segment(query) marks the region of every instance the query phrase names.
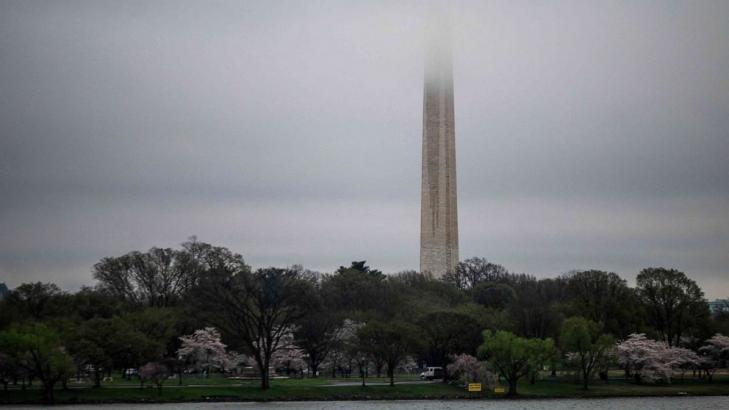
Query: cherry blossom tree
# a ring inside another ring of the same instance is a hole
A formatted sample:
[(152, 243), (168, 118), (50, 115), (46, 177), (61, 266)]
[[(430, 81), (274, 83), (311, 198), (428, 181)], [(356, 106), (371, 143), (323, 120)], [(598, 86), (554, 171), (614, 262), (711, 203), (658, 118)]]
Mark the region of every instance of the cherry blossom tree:
[(729, 337), (719, 334), (717, 334), (706, 341), (706, 345), (702, 346), (699, 350), (702, 356), (701, 359), (701, 369), (711, 382), (714, 372), (719, 368), (726, 367), (729, 360)]
[(307, 368), (307, 364), (305, 360), (305, 352), (294, 343), (294, 336), (292, 332), (288, 332), (282, 336), (279, 349), (272, 354), (271, 363), (274, 369), (283, 371), (288, 376), (294, 373), (300, 373)]
[(627, 339), (617, 345), (619, 363), (625, 367), (628, 372), (632, 372), (637, 382), (646, 382), (650, 383), (660, 381), (670, 382), (672, 377), (677, 373), (683, 377), (687, 370), (705, 367), (705, 360), (694, 351), (684, 348), (669, 346), (666, 342), (651, 340), (643, 334), (633, 334)]
[(139, 376), (143, 383), (146, 381), (150, 381), (155, 384), (158, 389), (158, 393), (161, 394), (162, 392), (162, 387), (164, 382), (171, 374), (167, 366), (161, 363), (157, 362), (151, 362), (146, 364), (139, 369)]
[(330, 368), (332, 372), (332, 377), (336, 377), (336, 370), (347, 363), (349, 369), (349, 363), (356, 361), (363, 375), (369, 356), (362, 351), (357, 335), (357, 333), (365, 324), (361, 322), (357, 322), (351, 319), (345, 319), (342, 324), (335, 332), (333, 346), (323, 365)]
[(248, 365), (253, 361), (249, 356), (230, 350), (226, 354), (222, 362), (221, 370), (226, 373), (231, 372), (240, 365)]
[(677, 347), (667, 348), (663, 353), (663, 358), (667, 361), (667, 365), (671, 368), (673, 374), (679, 372), (681, 379), (683, 379), (686, 371), (700, 368), (702, 360), (700, 356), (695, 352), (689, 349)]
[(616, 346), (619, 363), (626, 368), (626, 372), (629, 376), (632, 373), (637, 383), (646, 382), (651, 383), (661, 380), (666, 380), (670, 379), (671, 373), (671, 368), (665, 359), (664, 354), (668, 347), (666, 343), (657, 341), (647, 338), (645, 334), (631, 334), (627, 339)]
[(452, 379), (457, 381), (463, 385), (470, 383), (481, 383), (487, 389), (494, 388), (496, 377), (488, 368), (487, 362), (478, 360), (477, 358), (467, 354), (461, 354), (452, 357), (452, 363), (447, 366), (447, 370)]
[(193, 334), (180, 337), (182, 344), (177, 353), (180, 358), (189, 361), (199, 371), (203, 370), (207, 376), (211, 369), (225, 370), (226, 366), (229, 362), (229, 358), (226, 352), (226, 346), (221, 340), (221, 336), (219, 331), (211, 326), (205, 328), (196, 330)]

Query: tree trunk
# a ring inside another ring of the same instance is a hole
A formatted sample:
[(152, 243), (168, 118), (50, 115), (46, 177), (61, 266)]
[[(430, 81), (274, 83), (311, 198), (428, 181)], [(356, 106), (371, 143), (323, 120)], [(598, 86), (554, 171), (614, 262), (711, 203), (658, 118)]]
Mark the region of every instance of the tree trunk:
[(394, 369), (388, 365), (388, 369), (387, 372), (390, 379), (390, 386), (394, 386)]
[(48, 404), (53, 404), (54, 402), (54, 392), (53, 385), (51, 384), (44, 384), (43, 388), (44, 394), (44, 401)]
[(95, 370), (95, 382), (94, 386), (95, 388), (99, 388), (101, 387), (100, 383), (101, 377), (100, 371), (98, 367), (96, 367)]
[(316, 378), (318, 377), (318, 373), (319, 363), (312, 363), (311, 368), (311, 373), (312, 371), (311, 377)]
[(268, 361), (264, 359), (262, 364), (261, 365), (260, 373), (261, 377), (261, 388), (262, 390), (266, 390), (270, 387), (269, 374), (269, 370)]
[(270, 388), (270, 383), (269, 378), (270, 376), (268, 372), (268, 368), (266, 370), (262, 372), (261, 389), (266, 390)]
[(359, 364), (360, 376), (362, 380), (362, 387), (366, 387), (366, 380), (365, 382), (366, 376), (366, 363), (360, 362)]
[(507, 391), (507, 396), (508, 396), (512, 397), (517, 395), (517, 380), (508, 380), (509, 386), (508, 393)]

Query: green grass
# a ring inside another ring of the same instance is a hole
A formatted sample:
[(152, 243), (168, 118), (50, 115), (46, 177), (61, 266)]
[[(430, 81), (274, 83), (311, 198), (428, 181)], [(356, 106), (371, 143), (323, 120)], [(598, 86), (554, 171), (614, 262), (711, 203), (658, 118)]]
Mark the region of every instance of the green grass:
[[(165, 382), (165, 386), (176, 386), (180, 385), (184, 386), (233, 385), (237, 386), (242, 385), (258, 386), (261, 382), (257, 379), (234, 379), (228, 378), (220, 374), (212, 374), (208, 377), (203, 377), (195, 375), (183, 375), (181, 382), (176, 377)], [(342, 382), (359, 382), (361, 379), (357, 377), (345, 378), (332, 378), (325, 375), (315, 378), (287, 378), (273, 379), (275, 384), (284, 386), (295, 385), (299, 386), (304, 385), (321, 385), (334, 384)], [(130, 379), (125, 379), (119, 374), (114, 374), (111, 381), (102, 381), (102, 387), (140, 387), (140, 380), (135, 376)], [(69, 383), (69, 387), (93, 387), (93, 380), (87, 379), (81, 379), (79, 382), (72, 378)], [(419, 375), (400, 374), (396, 376), (396, 381), (406, 381), (419, 380)], [(389, 383), (389, 378), (385, 377), (367, 377), (367, 383)]]
[[(242, 401), (328, 400), (390, 399), (443, 398), (455, 398), (463, 395), (462, 389), (443, 384), (421, 385), (369, 386), (365, 388), (357, 386), (323, 387), (306, 383), (299, 385), (288, 383), (273, 383), (269, 390), (264, 391), (256, 386), (200, 387), (164, 388), (161, 395), (154, 389), (123, 388), (117, 387), (73, 389), (69, 391), (56, 391), (56, 400), (60, 403), (77, 403), (179, 401), (231, 400)], [(4, 393), (0, 392), (0, 403), (40, 403), (40, 390), (14, 390)]]
[[(194, 375), (183, 375), (182, 380), (182, 385), (209, 385), (232, 384), (238, 384), (242, 381), (227, 378), (219, 374), (213, 374), (206, 378)], [(102, 381), (102, 387), (127, 386), (139, 386), (140, 384), (139, 380), (135, 375), (130, 379), (125, 379), (119, 374), (113, 374), (113, 381)], [(77, 382), (73, 378), (69, 384), (72, 387), (89, 387), (93, 386), (93, 380), (87, 379), (81, 379), (81, 382)], [(167, 381), (164, 385), (178, 385), (178, 380), (176, 377)]]
[[(221, 377), (211, 376), (209, 380), (212, 385), (195, 387), (189, 386), (178, 387), (176, 380), (170, 380), (165, 386), (161, 395), (153, 388), (140, 389), (137, 384), (126, 387), (121, 384), (114, 384), (99, 388), (72, 388), (68, 391), (56, 390), (56, 400), (60, 403), (158, 402), (205, 401), (221, 401), (225, 400), (246, 401), (327, 400), (402, 399), (451, 399), (472, 397), (461, 388), (440, 383), (428, 384), (400, 384), (393, 387), (387, 386), (328, 386), (336, 382), (356, 382), (360, 379), (332, 379), (324, 377), (313, 379), (277, 379), (272, 381), (272, 387), (266, 391), (260, 390), (256, 380), (242, 382), (234, 379), (225, 385)], [(519, 395), (524, 398), (646, 396), (697, 395), (729, 395), (729, 376), (720, 376), (712, 383), (694, 379), (662, 385), (638, 385), (620, 380), (612, 380), (607, 384), (596, 380), (587, 391), (582, 390), (581, 386), (567, 379), (542, 380), (533, 385), (525, 381), (519, 385)], [(0, 391), (0, 403), (39, 403), (41, 399), (40, 391), (36, 388), (24, 390), (12, 389), (7, 392)], [(187, 384), (201, 384), (196, 377), (182, 379)], [(486, 393), (481, 397), (492, 398), (494, 394)], [(368, 382), (387, 380), (371, 378)], [(413, 378), (400, 377), (398, 382)]]
[(536, 397), (605, 397), (628, 396), (669, 396), (686, 394), (687, 395), (729, 395), (729, 378), (716, 378), (712, 383), (695, 379), (688, 379), (682, 382), (678, 381), (668, 384), (640, 385), (620, 379), (612, 379), (607, 383), (595, 380), (591, 383), (588, 390), (583, 390), (581, 384), (563, 380), (542, 380), (533, 385), (526, 382), (522, 383), (518, 386), (518, 393), (525, 396)]

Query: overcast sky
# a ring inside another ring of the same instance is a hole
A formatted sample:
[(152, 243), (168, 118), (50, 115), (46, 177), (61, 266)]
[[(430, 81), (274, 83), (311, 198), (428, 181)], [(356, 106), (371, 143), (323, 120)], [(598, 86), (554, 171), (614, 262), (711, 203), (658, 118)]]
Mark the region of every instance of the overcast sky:
[[(156, 246), (176, 247), (190, 236), (240, 252), (253, 267), (297, 264), (326, 272), (357, 259), (388, 272), (418, 268), (423, 73), (424, 3), (383, 1), (14, 1), (0, 1), (0, 280), (13, 287), (25, 281), (52, 281), (70, 290), (92, 283), (91, 266), (101, 258)], [(650, 266), (674, 267), (696, 279), (710, 298), (729, 295), (729, 1), (512, 1), (452, 1), (457, 157), (461, 257), (483, 256), (512, 270), (549, 278), (573, 269), (594, 268), (615, 271), (633, 283), (639, 269)]]

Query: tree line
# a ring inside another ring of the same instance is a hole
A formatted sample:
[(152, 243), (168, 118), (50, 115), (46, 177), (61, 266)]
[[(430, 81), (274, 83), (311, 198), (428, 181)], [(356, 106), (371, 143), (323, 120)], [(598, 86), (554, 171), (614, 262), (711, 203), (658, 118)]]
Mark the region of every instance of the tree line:
[(701, 288), (682, 271), (658, 267), (642, 269), (633, 288), (616, 273), (597, 270), (575, 271), (553, 278), (538, 279), (531, 275), (514, 273), (481, 257), (465, 260), (440, 280), (414, 270), (386, 275), (358, 260), (331, 273), (312, 272), (299, 266), (252, 269), (238, 253), (191, 238), (178, 249), (154, 248), (101, 259), (92, 269), (96, 285), (68, 293), (51, 283), (25, 283), (12, 290), (0, 303), (0, 380), (4, 385), (40, 382), (47, 400), (52, 401), (54, 388), (74, 377), (89, 377), (96, 386), (116, 372), (161, 386), (170, 376), (191, 370), (200, 373), (229, 372), (245, 363), (256, 371), (263, 389), (269, 388), (271, 371), (292, 375), (361, 377), (363, 385), (368, 376), (386, 374), (392, 382), (398, 369), (443, 366), (446, 380), (503, 379), (515, 395), (518, 379), (538, 380), (545, 370), (571, 370), (586, 388), (594, 377), (605, 378), (608, 367), (622, 367), (635, 382), (670, 380), (673, 371), (691, 369), (707, 376), (726, 363), (729, 347), (722, 345), (729, 333), (729, 317), (726, 313), (711, 314)]

